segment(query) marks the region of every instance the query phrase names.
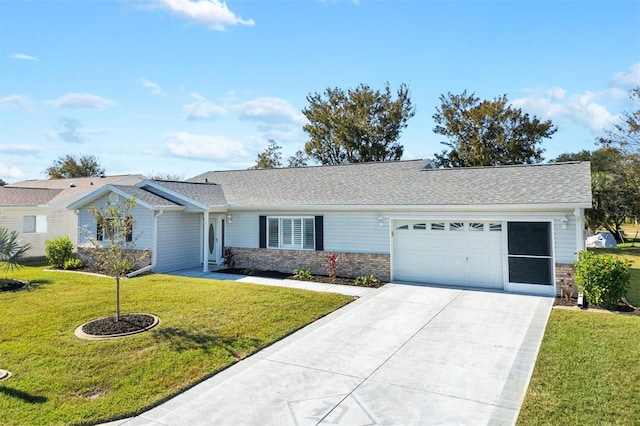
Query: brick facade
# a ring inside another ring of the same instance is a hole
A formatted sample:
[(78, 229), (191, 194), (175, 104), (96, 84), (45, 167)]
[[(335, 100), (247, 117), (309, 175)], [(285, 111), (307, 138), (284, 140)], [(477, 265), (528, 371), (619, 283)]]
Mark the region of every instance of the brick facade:
[(372, 274), (381, 281), (390, 281), (390, 254), (349, 253), (322, 251), (262, 249), (250, 248), (238, 248), (232, 247), (237, 268), (255, 268), (263, 270), (270, 270), (288, 273), (292, 273), (294, 269), (309, 269), (312, 275), (328, 275), (326, 264), (329, 257), (334, 253), (338, 255), (337, 271), (340, 277), (354, 278), (359, 276)]
[[(97, 266), (98, 258), (97, 250), (105, 250), (92, 247), (78, 247), (77, 252), (78, 258), (82, 260), (85, 265), (86, 265), (91, 269), (101, 269)], [(151, 265), (151, 251), (147, 250), (137, 250), (141, 254), (137, 255), (138, 261), (136, 265), (133, 269), (134, 271), (143, 268), (143, 267)]]
[(556, 264), (556, 295), (560, 297), (564, 297), (565, 292), (571, 296), (577, 296), (577, 290), (575, 282), (575, 268), (573, 264)]

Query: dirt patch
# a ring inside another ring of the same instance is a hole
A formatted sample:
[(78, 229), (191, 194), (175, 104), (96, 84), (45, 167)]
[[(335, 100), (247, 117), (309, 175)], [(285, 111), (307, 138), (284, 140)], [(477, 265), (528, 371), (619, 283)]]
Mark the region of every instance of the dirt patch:
[[(250, 273), (245, 269), (237, 268), (228, 268), (226, 269), (218, 270), (213, 272), (230, 274), (254, 276), (266, 278), (283, 279), (291, 279), (301, 281), (306, 281), (322, 283), (355, 286), (353, 278), (336, 277), (334, 281), (331, 277), (323, 275), (313, 275), (311, 280), (296, 278), (289, 273), (284, 273), (276, 271), (255, 270)], [(367, 287), (378, 288), (385, 284), (385, 282), (377, 282)]]

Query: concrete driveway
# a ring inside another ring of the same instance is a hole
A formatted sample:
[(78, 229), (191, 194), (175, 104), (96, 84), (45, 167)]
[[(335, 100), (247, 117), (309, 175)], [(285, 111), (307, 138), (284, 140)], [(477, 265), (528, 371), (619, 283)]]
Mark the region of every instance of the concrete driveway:
[(135, 418), (112, 424), (139, 425), (311, 425), (324, 424), (361, 425), (389, 424), (452, 425), (507, 425), (515, 423), (532, 371), (553, 301), (549, 298), (513, 294), (397, 284), (388, 284), (196, 386), (184, 393)]

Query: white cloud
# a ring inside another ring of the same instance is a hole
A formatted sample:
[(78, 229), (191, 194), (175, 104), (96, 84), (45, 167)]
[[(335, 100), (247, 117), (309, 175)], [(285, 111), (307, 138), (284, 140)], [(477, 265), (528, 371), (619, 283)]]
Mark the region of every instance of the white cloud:
[(116, 104), (115, 101), (92, 94), (82, 93), (69, 93), (57, 99), (43, 102), (46, 104), (58, 108), (83, 109), (81, 108), (92, 109), (102, 109), (110, 107)]
[(578, 125), (589, 129), (594, 132), (599, 132), (610, 126), (617, 118), (601, 103), (602, 99), (609, 98), (611, 94), (606, 91), (598, 93), (587, 91), (566, 96), (566, 90), (559, 88), (537, 90), (530, 90), (532, 96), (516, 99), (512, 102), (513, 106), (520, 108), (526, 113), (536, 115), (543, 119), (549, 119), (560, 128), (571, 125)]
[(156, 0), (142, 7), (153, 9), (159, 8), (167, 10), (171, 13), (179, 17), (198, 24), (204, 25), (214, 30), (223, 31), (229, 26), (236, 25), (245, 25), (252, 26), (256, 23), (251, 19), (245, 20), (239, 17), (229, 10), (225, 2), (217, 0)]
[(138, 82), (139, 85), (144, 88), (149, 89), (151, 93), (155, 95), (166, 96), (161, 87), (156, 83), (147, 79), (139, 79)]
[(39, 58), (32, 56), (20, 53), (15, 53), (9, 56), (12, 57), (10, 58), (21, 60), (35, 61), (39, 61)]
[(200, 94), (195, 92), (190, 95), (195, 101), (195, 102), (185, 105), (183, 109), (187, 115), (187, 119), (191, 121), (207, 120), (226, 115), (227, 111), (224, 107), (217, 105), (210, 101)]
[(239, 157), (247, 157), (249, 154), (246, 149), (243, 142), (223, 136), (201, 135), (184, 132), (175, 132), (165, 135), (166, 141), (165, 145), (171, 154), (180, 157), (199, 159), (228, 160), (239, 160)]
[(0, 145), (0, 152), (11, 154), (37, 154), (43, 152), (42, 148), (38, 146), (25, 144), (17, 144), (13, 145)]
[(304, 116), (300, 113), (287, 101), (281, 98), (269, 97), (264, 97), (244, 102), (235, 106), (240, 118), (246, 120), (262, 122), (293, 122), (297, 123), (304, 122)]
[(0, 99), (0, 109), (9, 110), (31, 110), (30, 101), (28, 97), (19, 95), (11, 95)]
[(633, 87), (640, 86), (640, 63), (636, 63), (630, 67), (627, 71), (617, 73), (613, 76), (612, 81), (612, 85), (627, 87), (631, 88)]
[(11, 179), (21, 179), (25, 177), (25, 174), (21, 170), (14, 166), (0, 161), (0, 176), (4, 178)]

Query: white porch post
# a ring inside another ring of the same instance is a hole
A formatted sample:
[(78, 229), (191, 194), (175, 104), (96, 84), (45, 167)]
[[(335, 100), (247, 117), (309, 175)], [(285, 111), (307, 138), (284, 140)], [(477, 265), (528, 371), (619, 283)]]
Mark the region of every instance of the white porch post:
[(208, 211), (203, 211), (203, 221), (204, 225), (203, 234), (203, 248), (202, 246), (203, 252), (203, 272), (208, 272), (208, 242), (209, 234), (208, 236), (209, 230), (209, 215)]
[[(584, 228), (584, 210), (576, 207), (573, 213), (576, 219), (576, 244), (577, 252), (584, 250), (585, 249)], [(576, 261), (577, 259), (577, 253), (576, 254)]]

